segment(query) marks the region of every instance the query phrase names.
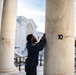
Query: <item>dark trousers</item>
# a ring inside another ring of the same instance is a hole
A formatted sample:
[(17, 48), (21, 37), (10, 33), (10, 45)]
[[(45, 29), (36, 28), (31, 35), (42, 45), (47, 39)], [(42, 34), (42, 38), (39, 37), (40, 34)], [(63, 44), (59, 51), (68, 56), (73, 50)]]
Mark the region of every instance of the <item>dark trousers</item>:
[(25, 67), (26, 75), (37, 75), (36, 72), (37, 74), (36, 70), (38, 70), (36, 68), (38, 67), (32, 66), (26, 66), (25, 64)]

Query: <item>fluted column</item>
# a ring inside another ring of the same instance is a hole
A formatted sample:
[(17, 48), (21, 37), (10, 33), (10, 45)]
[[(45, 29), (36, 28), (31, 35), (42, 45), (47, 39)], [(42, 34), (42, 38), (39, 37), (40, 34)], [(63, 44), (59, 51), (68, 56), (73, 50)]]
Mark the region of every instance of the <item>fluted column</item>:
[(74, 75), (74, 0), (46, 0), (46, 33), (47, 43), (45, 51), (44, 71), (44, 75)]
[(14, 65), (14, 50), (15, 40), (15, 36), (16, 22), (16, 18), (17, 4), (17, 0), (4, 0), (3, 9), (2, 17), (1, 32), (1, 40), (0, 38), (1, 43), (0, 41), (1, 44), (0, 47), (1, 45), (0, 49), (1, 47), (0, 52), (0, 74), (3, 75), (1, 74), (6, 73), (4, 75), (10, 74), (10, 75), (15, 73), (16, 69), (16, 67)]

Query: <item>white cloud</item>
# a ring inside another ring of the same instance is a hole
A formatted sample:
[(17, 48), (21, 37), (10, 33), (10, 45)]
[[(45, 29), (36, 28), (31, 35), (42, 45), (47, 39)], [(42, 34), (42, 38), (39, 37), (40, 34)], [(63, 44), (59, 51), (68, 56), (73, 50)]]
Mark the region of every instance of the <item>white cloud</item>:
[[(21, 16), (21, 15), (27, 18), (28, 19), (33, 19), (38, 28), (36, 29), (39, 31), (44, 32), (44, 27), (45, 29), (44, 23), (45, 25), (44, 21), (45, 23), (44, 17), (45, 19), (45, 11), (40, 11), (44, 9), (45, 8), (42, 9), (41, 7), (39, 10), (39, 6), (33, 7), (29, 4), (31, 3), (27, 3), (29, 2), (24, 0), (23, 1), (19, 0), (17, 12), (17, 16)], [(38, 0), (35, 2), (40, 3), (42, 3), (40, 1), (42, 0)], [(31, 2), (31, 1), (30, 0), (30, 2)]]
[(38, 31), (45, 32), (45, 24), (43, 23), (39, 23), (37, 30)]
[(45, 12), (33, 10), (25, 8), (25, 10), (21, 11), (23, 10), (18, 9), (18, 10), (17, 14), (20, 15), (20, 14), (24, 15), (28, 16), (27, 15), (31, 16), (29, 15), (36, 15), (41, 16), (45, 16)]
[(74, 7), (76, 7), (76, 1), (74, 1)]
[[(20, 7), (17, 9), (18, 13), (17, 11), (17, 16), (20, 16), (21, 15), (29, 19), (33, 19), (38, 28), (36, 29), (39, 31), (44, 32), (44, 26), (45, 28), (44, 24), (45, 20), (44, 21), (45, 17), (45, 12), (39, 11), (40, 10), (36, 10), (29, 8), (25, 7), (25, 8)], [(21, 9), (22, 9), (22, 10), (21, 11)], [(24, 11), (24, 9), (25, 9), (25, 10)]]

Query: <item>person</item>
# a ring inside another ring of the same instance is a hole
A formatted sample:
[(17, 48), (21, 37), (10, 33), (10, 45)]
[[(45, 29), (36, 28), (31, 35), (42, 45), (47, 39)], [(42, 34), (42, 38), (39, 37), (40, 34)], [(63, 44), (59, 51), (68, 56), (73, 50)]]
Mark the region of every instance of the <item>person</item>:
[(26, 46), (28, 53), (27, 60), (26, 58), (25, 65), (25, 69), (26, 75), (37, 75), (37, 70), (36, 72), (37, 68), (38, 62), (39, 51), (42, 51), (45, 46), (46, 42), (46, 34), (44, 33), (41, 39), (37, 44), (37, 42), (36, 38), (32, 35), (34, 34), (29, 34), (27, 37), (27, 42)]

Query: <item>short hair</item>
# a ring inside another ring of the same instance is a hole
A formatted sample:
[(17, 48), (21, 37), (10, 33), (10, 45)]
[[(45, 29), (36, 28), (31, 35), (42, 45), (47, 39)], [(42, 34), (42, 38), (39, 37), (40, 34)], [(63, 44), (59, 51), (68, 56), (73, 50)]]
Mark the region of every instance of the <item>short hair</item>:
[(30, 42), (33, 35), (34, 34), (31, 34), (27, 35), (27, 41)]

